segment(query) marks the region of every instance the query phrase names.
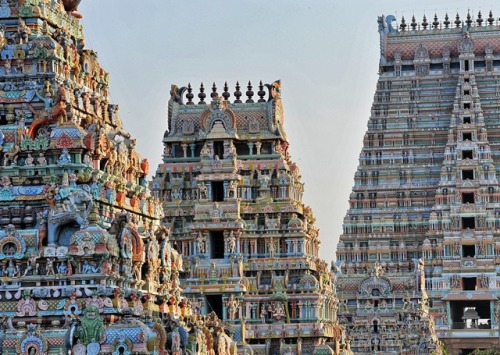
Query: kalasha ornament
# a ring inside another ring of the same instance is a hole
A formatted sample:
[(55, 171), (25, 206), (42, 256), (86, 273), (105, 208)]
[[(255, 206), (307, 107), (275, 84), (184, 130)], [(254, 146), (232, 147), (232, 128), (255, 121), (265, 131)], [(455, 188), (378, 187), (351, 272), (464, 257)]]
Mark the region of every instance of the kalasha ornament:
[(71, 12), (77, 10), (78, 6), (81, 2), (81, 0), (63, 0), (63, 4), (65, 9), (67, 12)]

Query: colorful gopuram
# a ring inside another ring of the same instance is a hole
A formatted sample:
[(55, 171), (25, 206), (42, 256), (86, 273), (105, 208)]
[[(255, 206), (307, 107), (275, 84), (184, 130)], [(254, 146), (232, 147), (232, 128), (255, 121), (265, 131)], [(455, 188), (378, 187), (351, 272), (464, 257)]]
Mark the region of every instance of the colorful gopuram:
[(229, 354), (235, 351), (234, 342), (226, 335), (222, 322), (213, 314), (201, 316), (194, 314), (188, 301), (181, 296), (179, 273), (183, 271), (182, 258), (171, 246), (169, 239), (170, 231), (159, 224), (162, 215), (161, 206), (148, 189), (145, 180), (149, 165), (135, 150), (135, 141), (124, 128), (116, 105), (110, 103), (108, 95), (109, 74), (100, 67), (96, 52), (85, 48), (80, 16), (76, 11), (79, 0), (0, 0), (0, 305), (0, 353), (22, 355), (75, 354), (176, 354)]
[[(183, 270), (178, 274), (184, 294), (197, 313), (204, 314), (212, 312), (229, 324), (228, 328), (242, 354), (339, 354), (343, 331), (337, 320), (337, 300), (335, 294), (335, 273), (331, 271), (330, 266), (318, 257), (319, 235), (312, 210), (301, 201), (304, 188), (297, 165), (292, 161), (288, 151), (289, 144), (285, 131), (280, 81), (269, 84), (259, 84), (255, 93), (251, 83), (244, 89), (237, 82), (235, 91), (230, 93), (227, 83), (219, 90), (214, 83), (207, 95), (202, 84), (196, 98), (191, 85), (184, 87), (172, 86), (168, 110), (168, 129), (164, 136), (163, 162), (158, 168), (152, 183), (153, 196), (160, 199), (164, 210), (164, 224), (170, 229), (173, 246), (183, 257)], [(345, 354), (350, 353), (346, 346)]]
[(473, 14), (426, 18), (419, 22), (402, 18), (396, 28), (394, 16), (379, 17), (380, 49), (379, 78), (353, 188), (338, 248), (338, 293), (342, 300), (339, 313), (340, 322), (347, 326), (353, 351), (360, 354), (370, 354), (376, 351), (381, 354), (430, 353), (436, 345), (435, 333), (446, 345), (451, 354), (468, 354), (472, 349), (498, 346), (500, 321), (500, 187), (497, 177), (500, 167), (500, 24), (493, 14)]

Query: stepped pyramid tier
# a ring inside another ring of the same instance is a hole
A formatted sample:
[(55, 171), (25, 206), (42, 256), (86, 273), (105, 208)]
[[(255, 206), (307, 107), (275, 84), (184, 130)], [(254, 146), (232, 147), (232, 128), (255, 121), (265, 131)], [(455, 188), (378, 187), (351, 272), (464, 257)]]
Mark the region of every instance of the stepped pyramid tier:
[(269, 84), (259, 83), (254, 92), (250, 81), (245, 90), (238, 82), (233, 94), (225, 82), (220, 95), (215, 83), (211, 86), (210, 100), (202, 83), (196, 100), (191, 84), (186, 87), (172, 86), (168, 110), (168, 129), (164, 136), (163, 163), (159, 165), (151, 185), (155, 197), (161, 199), (164, 212), (164, 223), (170, 230), (174, 247), (183, 257), (184, 271), (180, 272), (181, 285), (186, 296), (201, 315), (212, 311), (231, 325), (234, 338), (242, 352), (251, 351), (255, 354), (308, 354), (339, 353), (344, 331), (337, 321), (337, 301), (334, 284), (336, 275), (325, 261), (318, 258), (319, 234), (311, 208), (302, 203), (304, 187), (297, 165), (292, 161), (288, 152), (289, 143), (285, 133), (280, 81)]
[[(499, 118), (500, 68), (500, 25), (491, 12), (487, 15), (445, 16), (441, 22), (436, 14), (432, 23), (428, 23), (426, 17), (418, 24), (413, 16), (410, 24), (402, 17), (398, 28), (394, 28), (394, 16), (379, 17), (381, 52), (378, 83), (354, 185), (350, 198), (350, 207), (344, 220), (344, 230), (338, 246), (339, 287), (342, 304), (340, 318), (360, 342), (351, 344), (354, 353), (369, 353), (374, 350), (392, 354), (416, 345), (430, 350), (435, 342), (425, 339), (436, 333), (454, 355), (469, 349), (491, 347), (497, 343), (499, 335), (500, 293), (498, 272), (500, 247), (500, 187), (498, 182), (500, 138)], [(384, 285), (365, 288), (370, 272), (376, 266), (383, 271)], [(410, 324), (420, 329), (412, 340), (393, 335)], [(411, 323), (405, 322), (408, 304), (417, 309), (420, 317), (411, 316)]]
[(109, 74), (100, 66), (95, 52), (85, 48), (80, 16), (76, 11), (79, 1), (44, 0), (0, 1), (0, 320), (0, 354), (165, 354), (172, 349), (182, 351), (203, 345), (204, 354), (211, 353), (214, 342), (220, 346), (219, 354), (228, 354), (235, 345), (223, 330), (224, 324), (213, 315), (199, 319), (186, 299), (182, 297), (178, 273), (183, 271), (182, 258), (169, 243), (170, 231), (159, 224), (162, 208), (146, 185), (147, 160), (141, 158), (135, 149), (135, 141), (123, 126), (117, 105), (109, 103), (108, 94)]

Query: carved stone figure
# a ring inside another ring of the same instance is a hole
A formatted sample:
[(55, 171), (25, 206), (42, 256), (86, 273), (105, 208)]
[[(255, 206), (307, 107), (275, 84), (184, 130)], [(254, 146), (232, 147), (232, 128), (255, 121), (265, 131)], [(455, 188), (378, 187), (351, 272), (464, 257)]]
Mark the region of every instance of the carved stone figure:
[(103, 322), (99, 314), (99, 309), (94, 305), (89, 305), (84, 311), (84, 316), (81, 320), (81, 324), (77, 331), (77, 337), (82, 343), (86, 345), (90, 343), (95, 341), (99, 342), (105, 330), (103, 324)]

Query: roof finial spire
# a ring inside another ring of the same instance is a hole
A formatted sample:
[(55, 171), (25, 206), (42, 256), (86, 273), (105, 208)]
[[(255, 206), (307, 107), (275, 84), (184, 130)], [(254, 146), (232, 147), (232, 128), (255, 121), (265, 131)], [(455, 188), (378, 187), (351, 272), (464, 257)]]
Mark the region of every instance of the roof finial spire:
[(229, 99), (230, 95), (231, 94), (227, 91), (229, 90), (228, 86), (227, 81), (225, 81), (223, 90), (224, 90), (222, 94), (223, 98), (227, 101)]
[(433, 25), (433, 29), (438, 29), (439, 27), (439, 23), (438, 18), (436, 13), (435, 12), (434, 19), (434, 20), (432, 24)]
[(199, 91), (198, 98), (201, 100), (197, 103), (200, 104), (205, 104), (207, 103), (203, 100), (206, 98), (206, 94), (204, 92), (205, 90), (203, 82), (202, 82), (200, 86), (200, 93)]
[(458, 11), (456, 15), (456, 20), (454, 22), (456, 26), (456, 28), (459, 28), (462, 22), (461, 23), (460, 17), (458, 13)]
[(405, 31), (407, 26), (404, 16), (402, 16), (401, 24), (400, 25), (400, 29), (403, 31)]
[(250, 81), (248, 83), (247, 90), (246, 94), (248, 98), (246, 101), (246, 103), (252, 103), (254, 102), (252, 98), (254, 94), (254, 92), (252, 90), (252, 85)]
[(449, 17), (447, 13), (446, 13), (445, 17), (445, 21), (442, 23), (445, 25), (445, 29), (448, 29), (450, 24)]
[(427, 19), (425, 14), (424, 13), (423, 19), (422, 26), (424, 30), (426, 30), (428, 25)]
[(194, 94), (192, 92), (192, 87), (190, 83), (188, 83), (187, 92), (186, 97), (188, 101), (186, 104), (189, 105), (193, 105), (192, 99), (194, 98)]
[(482, 26), (482, 22), (483, 22), (481, 11), (479, 9), (478, 15), (476, 21), (478, 26)]
[(215, 83), (216, 82), (213, 82), (212, 91), (211, 95), (210, 95), (212, 99), (215, 99), (218, 95), (217, 91), (217, 87)]
[(236, 99), (234, 102), (235, 103), (242, 103), (242, 101), (240, 99), (241, 95), (242, 97), (242, 92), (240, 90), (240, 86), (239, 81), (237, 81), (236, 86), (236, 92), (235, 90), (234, 95)]
[(466, 23), (468, 27), (471, 27), (472, 22), (470, 12), (470, 10), (468, 10)]
[(490, 26), (493, 25), (493, 24), (495, 20), (493, 16), (492, 10), (489, 11), (489, 16), (487, 20), (487, 21)]
[(412, 20), (411, 24), (412, 30), (416, 30), (417, 25), (416, 20), (414, 14), (412, 17)]

